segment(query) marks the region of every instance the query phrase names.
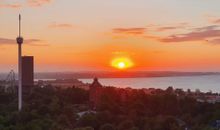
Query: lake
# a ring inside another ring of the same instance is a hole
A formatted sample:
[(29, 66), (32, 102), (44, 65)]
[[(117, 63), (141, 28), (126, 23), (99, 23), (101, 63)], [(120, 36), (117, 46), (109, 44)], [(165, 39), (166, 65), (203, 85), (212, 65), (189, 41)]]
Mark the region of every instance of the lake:
[[(165, 89), (170, 86), (172, 86), (175, 88), (181, 88), (184, 90), (191, 89), (193, 92), (195, 89), (199, 89), (204, 92), (212, 91), (213, 92), (220, 92), (220, 75), (206, 75), (204, 76), (188, 76), (168, 77), (162, 77), (142, 78), (100, 78), (99, 81), (102, 85), (107, 86), (113, 86), (123, 88), (127, 87), (136, 88), (158, 88)], [(78, 79), (85, 83), (92, 83), (93, 79)]]

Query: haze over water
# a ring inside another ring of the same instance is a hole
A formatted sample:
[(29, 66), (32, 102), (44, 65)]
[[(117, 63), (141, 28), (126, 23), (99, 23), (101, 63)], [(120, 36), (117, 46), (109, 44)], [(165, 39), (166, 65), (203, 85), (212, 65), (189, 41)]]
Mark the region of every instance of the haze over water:
[[(158, 88), (165, 89), (170, 86), (172, 86), (175, 88), (181, 88), (184, 90), (190, 89), (193, 91), (195, 91), (195, 89), (199, 89), (204, 92), (209, 92), (210, 90), (213, 92), (220, 92), (220, 75), (207, 75), (205, 76), (188, 76), (168, 77), (163, 77), (143, 78), (100, 78), (99, 80), (102, 85), (108, 86), (112, 86), (124, 88), (126, 87), (137, 88)], [(85, 83), (90, 83), (94, 80), (92, 79), (79, 79)]]

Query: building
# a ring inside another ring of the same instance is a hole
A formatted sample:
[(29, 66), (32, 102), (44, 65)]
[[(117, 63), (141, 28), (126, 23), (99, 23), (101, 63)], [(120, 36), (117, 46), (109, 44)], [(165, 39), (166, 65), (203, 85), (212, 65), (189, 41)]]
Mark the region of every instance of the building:
[(34, 57), (32, 56), (23, 56), (22, 59), (22, 85), (25, 86), (33, 86), (34, 84)]
[(95, 109), (96, 109), (98, 104), (99, 104), (102, 90), (103, 86), (99, 83), (97, 78), (95, 78), (93, 82), (90, 86), (90, 91), (89, 89), (90, 97), (89, 98), (91, 106)]

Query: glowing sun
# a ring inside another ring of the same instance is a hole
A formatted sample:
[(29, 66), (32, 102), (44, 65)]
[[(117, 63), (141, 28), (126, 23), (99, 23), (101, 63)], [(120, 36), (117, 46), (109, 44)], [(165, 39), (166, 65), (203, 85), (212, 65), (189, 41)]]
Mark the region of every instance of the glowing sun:
[(111, 66), (115, 68), (123, 70), (126, 69), (130, 68), (134, 66), (134, 64), (131, 59), (125, 57), (122, 57), (118, 58), (114, 58), (111, 63)]

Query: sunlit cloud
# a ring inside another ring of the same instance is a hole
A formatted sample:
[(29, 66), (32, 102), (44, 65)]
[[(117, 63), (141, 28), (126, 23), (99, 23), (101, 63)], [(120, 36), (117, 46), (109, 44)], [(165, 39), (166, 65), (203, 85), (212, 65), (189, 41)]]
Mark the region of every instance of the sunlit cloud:
[(184, 29), (189, 26), (188, 23), (182, 22), (184, 23), (179, 23), (178, 25), (166, 26), (167, 25), (159, 27), (155, 30), (160, 32), (165, 31), (169, 31), (179, 29)]
[(52, 0), (27, 0), (28, 5), (34, 7), (38, 7), (43, 5), (46, 4), (50, 3)]
[(215, 45), (220, 45), (220, 38), (216, 38), (218, 39), (207, 40), (208, 43)]
[(16, 43), (15, 39), (10, 39), (4, 38), (0, 38), (0, 45), (9, 44), (11, 44)]
[(166, 27), (162, 27), (158, 28), (158, 31), (164, 31), (177, 29), (179, 28), (175, 26), (168, 26)]
[(220, 24), (220, 19), (217, 19), (213, 20), (213, 23), (218, 24)]
[(51, 2), (53, 0), (27, 0), (19, 1), (19, 2), (17, 1), (3, 0), (1, 1), (0, 2), (0, 8), (9, 8), (16, 9), (21, 8), (26, 6), (26, 5), (30, 7), (38, 7), (42, 6)]
[[(122, 38), (128, 38), (124, 36), (127, 36), (132, 35), (136, 36), (140, 38), (144, 38), (148, 40), (152, 40), (157, 41), (164, 43), (177, 43), (182, 42), (201, 41), (206, 41), (207, 43), (214, 44), (219, 44), (220, 42), (220, 26), (216, 25), (211, 25), (202, 27), (192, 28), (186, 23), (181, 23), (181, 24), (174, 26), (156, 26), (156, 25), (149, 27), (149, 26), (146, 28), (117, 28), (113, 29), (113, 33), (116, 34), (123, 34), (121, 35), (125, 37), (119, 37)], [(175, 29), (180, 29), (183, 31), (187, 31), (191, 30), (192, 31), (187, 33), (173, 34), (169, 33), (169, 31), (173, 30), (177, 30)], [(168, 31), (168, 35), (167, 37), (161, 34), (162, 31)], [(148, 30), (147, 32), (145, 31)], [(156, 31), (156, 35), (155, 33)]]
[(113, 34), (113, 38), (128, 38), (128, 36), (133, 35), (131, 36), (136, 36), (136, 37), (148, 39), (155, 40), (162, 39), (159, 37), (162, 37), (161, 34), (166, 31), (166, 32), (170, 33), (168, 32), (175, 30), (179, 30), (183, 31), (189, 28), (191, 26), (186, 22), (182, 22), (180, 23), (169, 25), (160, 25), (152, 24), (141, 27), (135, 28), (137, 27), (123, 28), (116, 28), (112, 29)]
[(53, 0), (25, 0), (17, 1), (3, 0), (4, 1), (0, 1), (0, 8), (9, 8), (16, 9), (21, 8), (26, 6), (33, 7), (38, 7), (42, 6), (46, 4), (48, 4)]
[(73, 25), (72, 24), (64, 23), (51, 23), (49, 26), (49, 28), (58, 28), (65, 29), (69, 29), (73, 28)]
[(5, 0), (0, 0), (0, 8), (4, 8), (17, 9), (21, 8), (23, 6), (21, 1)]
[(220, 24), (220, 18), (219, 17), (214, 15), (206, 14), (205, 17), (208, 22), (212, 24)]
[(10, 8), (17, 9), (22, 7), (22, 5), (17, 3), (12, 3), (14, 4), (0, 4), (0, 8)]
[(217, 29), (219, 26), (217, 25), (211, 25), (209, 26), (202, 27), (196, 28), (193, 29), (196, 31), (205, 31)]
[(145, 33), (146, 29), (147, 28), (114, 28), (113, 31), (113, 33), (122, 34), (139, 35), (141, 35)]
[(199, 41), (206, 40), (210, 38), (215, 38), (220, 36), (220, 29), (219, 31), (218, 26), (205, 26), (207, 27), (198, 28), (194, 29), (196, 30), (185, 34), (179, 34), (168, 36), (167, 38), (163, 38), (159, 40), (162, 42), (178, 42), (195, 41)]

